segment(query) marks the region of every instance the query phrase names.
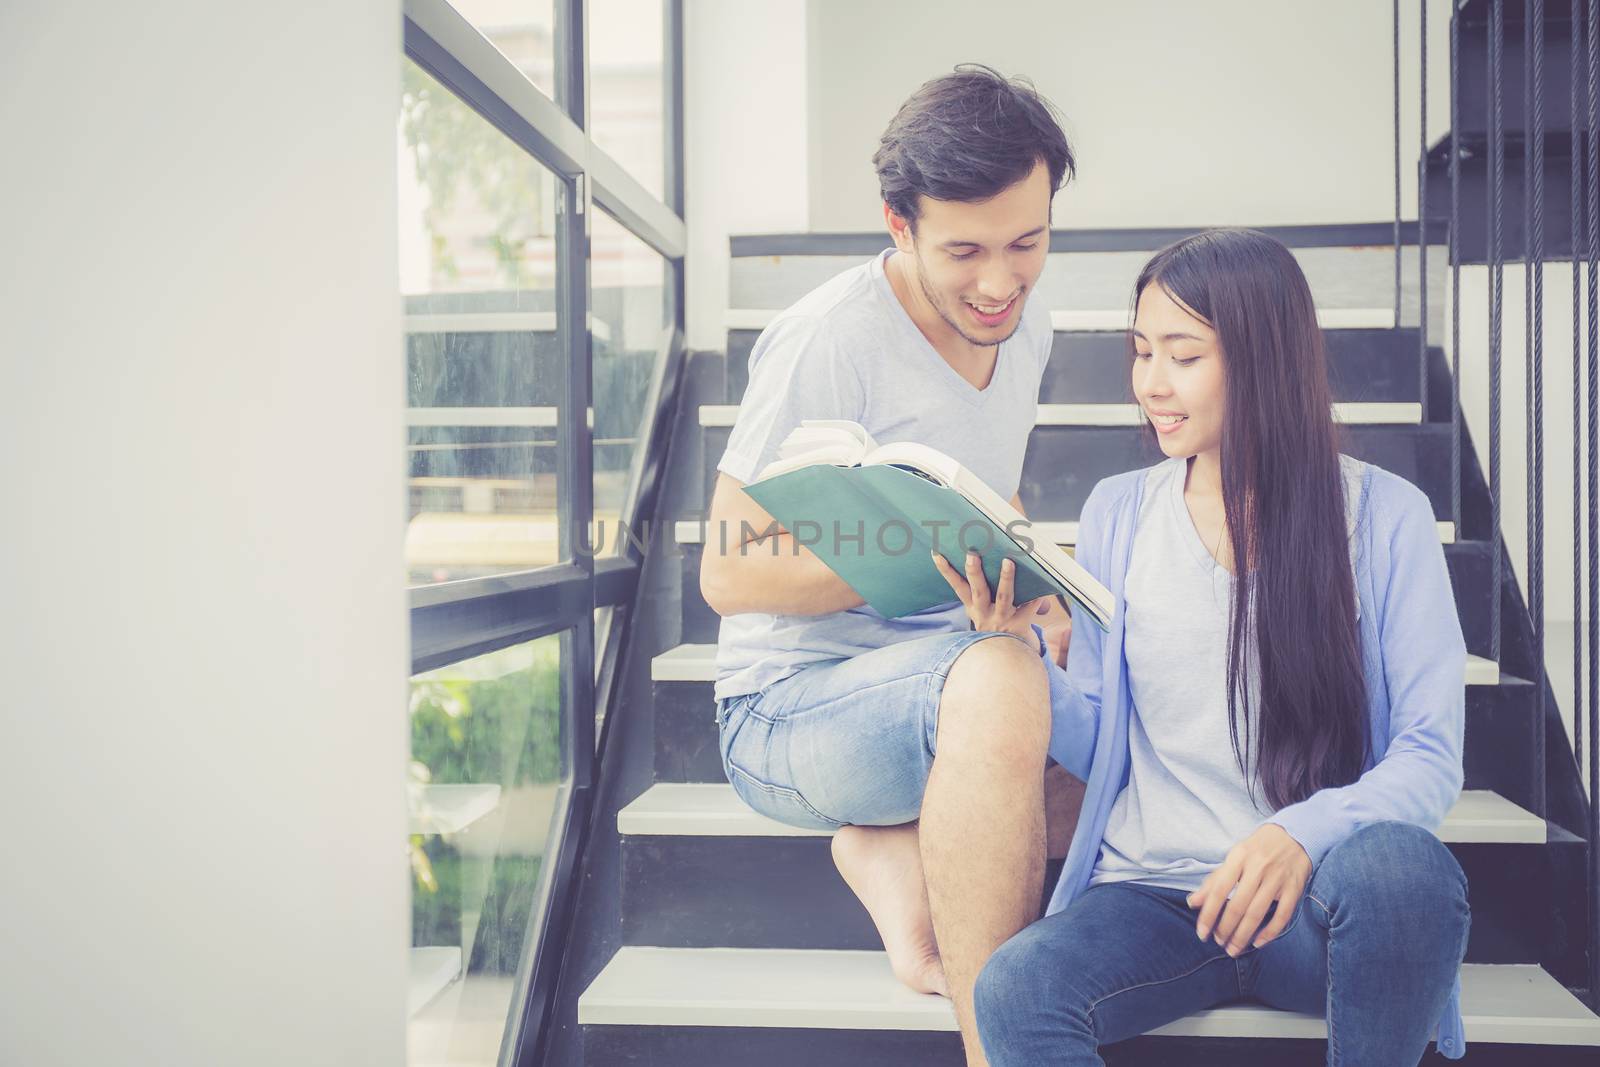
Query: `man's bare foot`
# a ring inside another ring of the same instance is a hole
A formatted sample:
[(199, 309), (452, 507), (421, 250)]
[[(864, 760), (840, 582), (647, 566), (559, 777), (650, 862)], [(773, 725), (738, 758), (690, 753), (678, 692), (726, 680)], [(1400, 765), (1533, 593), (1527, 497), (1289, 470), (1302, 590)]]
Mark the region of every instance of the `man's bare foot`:
[(895, 976), (906, 985), (919, 992), (950, 996), (934, 933), (921, 862), (916, 823), (892, 827), (843, 826), (833, 837), (832, 854), (841, 876), (865, 906), (882, 939)]

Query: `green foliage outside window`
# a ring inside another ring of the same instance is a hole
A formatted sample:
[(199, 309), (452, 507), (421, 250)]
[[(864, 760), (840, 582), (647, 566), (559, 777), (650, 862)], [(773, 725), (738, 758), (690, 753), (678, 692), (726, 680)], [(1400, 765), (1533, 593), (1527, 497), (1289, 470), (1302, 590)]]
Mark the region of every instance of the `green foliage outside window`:
[(400, 128), (419, 182), (428, 195), (422, 218), (429, 238), (434, 274), (441, 282), (455, 281), (460, 275), (450, 248), (447, 222), (465, 190), (494, 220), (491, 234), (473, 233), (472, 238), (492, 250), (506, 288), (520, 289), (548, 288), (549, 280), (533, 277), (528, 245), (552, 240), (553, 204), (545, 202), (553, 187), (550, 172), (408, 59), (402, 65)]
[[(551, 637), (419, 677), (412, 682), (412, 780), (435, 784), (499, 784), (503, 804), (518, 802), (517, 787), (556, 785), (561, 779), (559, 671), (559, 639)], [(495, 849), (492, 857), (461, 849), (454, 836), (415, 835), (411, 838), (414, 945), (446, 945), (470, 942), (468, 971), (514, 975), (538, 884), (543, 855)], [(462, 833), (482, 833), (494, 820), (486, 818)], [(518, 664), (514, 670), (502, 669), (510, 658)]]

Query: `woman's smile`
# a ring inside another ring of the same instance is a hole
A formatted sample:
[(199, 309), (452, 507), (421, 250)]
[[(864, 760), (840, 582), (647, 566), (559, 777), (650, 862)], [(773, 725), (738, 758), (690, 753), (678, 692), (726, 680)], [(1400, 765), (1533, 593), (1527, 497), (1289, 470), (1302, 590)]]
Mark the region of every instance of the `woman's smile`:
[(1147, 409), (1147, 413), (1157, 432), (1161, 434), (1170, 434), (1175, 432), (1187, 422), (1188, 416), (1183, 414), (1163, 412)]

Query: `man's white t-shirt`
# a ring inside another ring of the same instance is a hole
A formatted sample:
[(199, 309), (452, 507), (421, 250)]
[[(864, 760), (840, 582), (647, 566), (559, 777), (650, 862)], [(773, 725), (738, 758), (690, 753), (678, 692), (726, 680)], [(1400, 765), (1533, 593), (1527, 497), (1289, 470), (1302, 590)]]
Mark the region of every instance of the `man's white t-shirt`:
[[(839, 275), (776, 316), (758, 339), (749, 357), (749, 383), (718, 470), (748, 485), (776, 457), (782, 440), (805, 419), (843, 419), (860, 423), (879, 444), (915, 440), (950, 455), (1007, 500), (1017, 492), (1028, 438), (1036, 417), (1039, 389), (1053, 341), (1049, 310), (1027, 293), (1020, 328), (1000, 346), (992, 377), (982, 391), (963, 379), (927, 341), (893, 292), (884, 267), (892, 249)], [(810, 664), (850, 657), (900, 641), (971, 628), (963, 608), (952, 596), (951, 604), (898, 619), (887, 619), (865, 606), (820, 616), (749, 613), (724, 617), (718, 635), (716, 699), (759, 691)], [(719, 536), (715, 528), (707, 527), (708, 552)], [(739, 530), (727, 531), (728, 544), (737, 544)]]

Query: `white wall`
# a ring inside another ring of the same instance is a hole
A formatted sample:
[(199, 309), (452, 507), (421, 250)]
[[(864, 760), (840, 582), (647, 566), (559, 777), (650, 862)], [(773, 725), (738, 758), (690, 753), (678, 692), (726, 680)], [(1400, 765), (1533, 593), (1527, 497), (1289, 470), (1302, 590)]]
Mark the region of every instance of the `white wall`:
[(691, 0), (685, 6), (685, 210), (688, 235), (686, 290), (688, 343), (692, 348), (719, 349), (725, 346), (724, 315), (727, 305), (728, 239), (733, 234), (808, 230), (806, 114), (806, 0)]
[(407, 647), (403, 562), (403, 366), (396, 272), (395, 124), (400, 64), (400, 14), (395, 2), (122, 5), (40, 0), (0, 12), (0, 124), (7, 132), (0, 196), (6, 216), (5, 383), (0, 392), (0, 446), (8, 470), (0, 547), (7, 843), (0, 921), (1, 1062), (9, 1064), (402, 1064), (409, 911), (404, 847)]
[[(1026, 74), (1060, 107), (1079, 159), (1079, 179), (1056, 199), (1056, 224), (1065, 228), (1381, 222), (1394, 217), (1392, 26), (1389, 0), (1289, 0), (1268, 6), (1241, 0), (1196, 4), (1182, 0), (996, 0), (979, 11), (952, 0), (782, 0), (692, 0), (686, 6), (686, 135), (689, 341), (696, 348), (722, 348), (730, 234), (882, 229), (880, 201), (869, 158), (898, 105), (920, 84), (965, 60), (987, 62), (1008, 74)], [(1402, 27), (1402, 200), (1404, 216), (1414, 219), (1419, 132), (1417, 7), (1408, 3)], [(1435, 138), (1448, 128), (1448, 0), (1429, 0), (1429, 135)]]
[[(917, 86), (965, 61), (986, 63), (1008, 75), (1027, 75), (1062, 112), (1078, 159), (1079, 180), (1056, 200), (1056, 226), (1063, 228), (1303, 224), (1383, 221), (1394, 217), (1392, 8), (1389, 0), (1284, 0), (1268, 5), (1252, 0), (1120, 0), (998, 0), (978, 10), (960, 0), (809, 0), (810, 226), (818, 232), (882, 228), (880, 200), (870, 158), (897, 107)], [(1418, 88), (1417, 5), (1408, 2), (1402, 25), (1403, 197), (1406, 216), (1415, 218)], [(1448, 127), (1448, 0), (1429, 0), (1430, 129), (1436, 136)]]

